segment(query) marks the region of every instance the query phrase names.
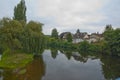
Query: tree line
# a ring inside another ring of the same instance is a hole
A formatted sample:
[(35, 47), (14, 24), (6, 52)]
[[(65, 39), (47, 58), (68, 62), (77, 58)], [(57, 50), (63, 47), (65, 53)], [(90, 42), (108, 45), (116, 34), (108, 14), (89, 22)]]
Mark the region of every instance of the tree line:
[(67, 40), (65, 41), (60, 39), (58, 33), (57, 29), (55, 28), (52, 30), (51, 35), (52, 36), (45, 36), (42, 32), (42, 28), (43, 24), (39, 22), (33, 21), (31, 21), (27, 22), (26, 13), (27, 7), (26, 9), (25, 1), (23, 0), (21, 0), (20, 3), (15, 6), (14, 11), (14, 15), (13, 19), (8, 18), (4, 18), (0, 20), (0, 51), (1, 53), (7, 50), (9, 50), (12, 52), (19, 50), (25, 51), (28, 52), (37, 53), (41, 52), (44, 47), (47, 48), (55, 48), (73, 50), (78, 51), (82, 53), (101, 53), (113, 55), (120, 55), (120, 28), (114, 29), (113, 29), (111, 25), (106, 25), (105, 30), (103, 33), (104, 37), (104, 40), (100, 41), (97, 43), (95, 43), (91, 44), (86, 41), (81, 42), (77, 44), (73, 44), (72, 41), (72, 36), (70, 33), (66, 35)]
[(104, 39), (96, 43), (90, 43), (86, 41), (81, 42), (77, 44), (73, 44), (72, 42), (72, 38), (71, 34), (67, 34), (67, 38), (66, 36), (67, 41), (63, 40), (58, 37), (58, 33), (57, 29), (53, 29), (52, 32), (51, 37), (48, 42), (49, 42), (48, 46), (51, 47), (57, 48), (56, 47), (64, 49), (71, 49), (77, 51), (79, 51), (81, 53), (101, 53), (105, 54), (112, 55), (120, 56), (120, 44), (119, 46), (120, 42), (120, 28), (113, 29), (112, 25), (106, 25), (104, 32), (102, 33), (104, 38)]
[(42, 32), (42, 28), (43, 24), (39, 22), (31, 21), (30, 20), (27, 24), (26, 14), (26, 10), (25, 1), (23, 0), (21, 0), (19, 4), (16, 7), (15, 5), (14, 11), (14, 15), (13, 19), (8, 18), (4, 18), (0, 20), (0, 49), (1, 53), (7, 50), (8, 50), (12, 53), (18, 50), (20, 50), (28, 52), (36, 52), (34, 53), (40, 52), (40, 48), (41, 49), (43, 45), (42, 45), (44, 42), (44, 34)]
[(0, 30), (0, 51), (5, 51), (3, 50), (9, 49), (13, 52), (17, 50), (22, 50), (26, 51), (31, 52), (31, 51), (36, 52), (39, 50), (40, 50), (41, 47), (44, 42), (44, 36), (42, 32), (42, 25), (44, 25), (38, 22), (31, 21), (27, 23), (23, 26), (20, 22), (16, 20), (12, 20), (8, 18), (3, 18), (0, 22), (1, 23)]

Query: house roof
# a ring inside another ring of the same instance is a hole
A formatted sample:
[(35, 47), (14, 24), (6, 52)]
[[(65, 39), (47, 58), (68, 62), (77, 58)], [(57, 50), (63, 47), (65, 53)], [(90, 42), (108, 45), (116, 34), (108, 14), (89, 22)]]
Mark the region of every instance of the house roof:
[[(92, 35), (88, 35), (87, 32), (82, 32), (78, 31), (74, 34), (72, 34), (74, 40), (75, 39), (85, 39), (94, 38), (98, 38), (103, 37), (103, 34), (95, 33), (90, 34)], [(61, 39), (65, 39), (67, 34), (71, 33), (69, 32), (64, 32), (60, 34), (59, 37)]]
[(73, 38), (84, 38), (84, 37), (87, 33), (86, 32), (80, 33), (82, 32), (78, 32), (74, 34)]
[(70, 33), (71, 32), (64, 32), (59, 35), (60, 39), (64, 38), (66, 35)]
[(96, 33), (92, 33), (91, 36), (103, 37), (103, 34)]

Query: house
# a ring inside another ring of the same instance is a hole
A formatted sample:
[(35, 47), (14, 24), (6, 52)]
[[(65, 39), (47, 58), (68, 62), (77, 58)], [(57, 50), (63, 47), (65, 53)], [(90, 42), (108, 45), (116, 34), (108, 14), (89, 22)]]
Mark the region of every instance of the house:
[(101, 40), (103, 40), (103, 34), (99, 34), (98, 32), (96, 33), (92, 33), (90, 36), (90, 41), (89, 39), (90, 44), (92, 42), (97, 42)]
[(89, 40), (90, 39), (90, 35), (89, 34), (85, 34), (83, 38), (85, 40)]
[[(78, 29), (75, 34), (72, 34), (73, 40), (72, 44), (73, 43), (78, 43), (84, 41), (88, 41), (90, 43), (95, 42), (99, 42), (97, 41), (103, 40), (103, 34), (99, 34), (97, 31), (97, 33), (93, 33), (90, 35), (85, 32), (80, 32), (80, 30)], [(60, 34), (59, 38), (63, 40), (66, 40), (67, 33), (68, 34), (71, 32), (64, 32)]]
[[(66, 40), (68, 34), (70, 33), (71, 34), (70, 32), (64, 32), (60, 34), (59, 37), (60, 39), (65, 40)], [(73, 37), (73, 34), (72, 35)]]
[(81, 33), (78, 28), (77, 32), (73, 35), (73, 43), (78, 43), (84, 41), (84, 38), (87, 33), (85, 32), (83, 32)]

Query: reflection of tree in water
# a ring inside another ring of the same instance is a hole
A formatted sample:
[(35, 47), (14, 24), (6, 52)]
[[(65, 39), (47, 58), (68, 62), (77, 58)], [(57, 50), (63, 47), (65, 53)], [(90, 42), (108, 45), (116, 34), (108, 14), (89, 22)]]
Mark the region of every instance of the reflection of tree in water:
[(39, 49), (39, 52), (34, 52), (33, 51), (34, 55), (39, 55), (43, 54), (44, 50), (44, 47), (41, 47), (41, 49)]
[(70, 60), (72, 56), (72, 52), (70, 51), (66, 51), (64, 52), (65, 56), (69, 59), (67, 60)]
[(88, 57), (89, 55), (85, 53), (78, 53), (80, 54), (79, 61), (84, 62), (82, 63), (86, 63), (88, 59)]
[(60, 52), (64, 54), (68, 59), (69, 61), (71, 59), (72, 55), (72, 51), (65, 50), (67, 51), (63, 50), (60, 50)]
[[(2, 77), (2, 70), (0, 69), (0, 78)], [(1, 79), (0, 80), (1, 80)]]
[(87, 59), (95, 60), (93, 59), (98, 59), (99, 54), (98, 56), (98, 54), (90, 53), (79, 52), (80, 56), (79, 56), (78, 60), (84, 63), (85, 63), (89, 60)]
[(95, 59), (97, 58), (96, 55), (91, 54), (93, 53), (84, 53), (74, 52), (70, 50), (68, 51), (69, 50), (64, 51), (66, 50), (60, 50), (60, 52), (64, 54), (68, 59), (69, 60), (70, 60), (72, 56), (76, 61), (79, 61), (85, 63), (88, 61), (88, 58)]
[(26, 67), (27, 70), (26, 75), (26, 79), (29, 80), (40, 80), (43, 78), (41, 77), (45, 75), (45, 65), (43, 61), (42, 55), (38, 56), (34, 56), (34, 60)]
[(78, 57), (74, 56), (74, 59), (81, 62), (86, 63), (88, 59), (89, 58), (87, 58), (80, 56)]
[(104, 76), (107, 80), (114, 80), (119, 77), (120, 77), (120, 61), (119, 57), (109, 56), (101, 56), (102, 68)]
[(54, 49), (51, 49), (51, 55), (54, 60), (56, 58), (58, 54), (58, 50)]
[(62, 50), (58, 50), (61, 52), (59, 53), (64, 53), (64, 51)]
[(42, 80), (42, 78), (45, 74), (45, 65), (43, 60), (42, 55), (38, 55), (40, 56), (34, 56), (34, 60), (30, 63), (24, 68), (12, 70), (9, 70), (5, 69), (3, 73), (2, 72), (3, 78), (3, 80)]
[(3, 80), (17, 80), (17, 74), (16, 76), (13, 70), (5, 69), (2, 74), (3, 78)]
[(60, 50), (61, 53), (65, 54), (65, 55), (68, 59), (69, 60), (70, 60), (72, 56), (76, 61), (84, 62), (83, 63), (87, 62), (88, 58), (87, 56), (84, 56), (77, 52), (72, 52), (71, 50), (67, 51), (64, 51)]

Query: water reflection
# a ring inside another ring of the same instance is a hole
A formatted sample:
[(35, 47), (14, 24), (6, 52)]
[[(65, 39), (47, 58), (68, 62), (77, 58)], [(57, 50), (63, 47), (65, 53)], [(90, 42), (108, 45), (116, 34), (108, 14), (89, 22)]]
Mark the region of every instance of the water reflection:
[(3, 77), (3, 79), (1, 80), (42, 80), (42, 76), (46, 75), (45, 74), (45, 65), (43, 60), (42, 55), (38, 55), (36, 56), (35, 54), (34, 58), (35, 59), (24, 68), (20, 68), (12, 70), (13, 69), (3, 69), (3, 72), (1, 72), (1, 77)]
[(80, 62), (86, 63), (89, 58), (94, 59), (95, 58), (96, 60), (96, 57), (94, 56), (89, 55), (91, 54), (82, 53), (69, 51), (64, 51), (60, 50), (60, 52), (64, 54), (69, 61), (72, 57), (77, 61), (81, 61)]
[[(105, 57), (105, 55), (96, 54), (88, 53), (90, 54), (85, 53), (81, 53), (69, 51), (59, 50), (60, 51), (54, 50), (56, 51), (51, 51), (52, 59), (48, 59), (51, 57), (45, 57), (45, 62), (47, 65), (47, 70), (46, 75), (43, 80), (69, 80), (67, 79), (71, 80), (75, 79), (76, 80), (89, 80), (87, 79), (96, 80), (115, 80), (115, 79), (120, 77), (120, 61), (119, 57), (111, 57), (109, 56)], [(44, 53), (47, 54), (44, 56), (48, 55), (49, 51)], [(75, 62), (78, 61), (81, 63), (75, 64), (73, 63), (77, 63)], [(54, 59), (54, 63), (52, 60), (53, 57)], [(84, 71), (83, 73), (81, 69), (85, 70)], [(73, 74), (72, 74), (68, 72), (73, 72)], [(87, 78), (85, 78), (85, 75), (87, 75)], [(54, 55), (54, 58), (53, 56), (53, 54), (55, 54), (57, 55)], [(75, 71), (77, 70), (81, 72), (79, 72)], [(77, 76), (79, 73), (79, 77)], [(64, 54), (65, 56), (61, 55)], [(65, 59), (66, 57), (67, 59), (67, 60)], [(67, 72), (64, 72), (65, 70)], [(83, 75), (84, 77), (84, 78), (82, 77)], [(83, 63), (85, 64), (80, 64)], [(75, 67), (70, 67), (73, 66)], [(90, 75), (93, 74), (95, 75)], [(69, 79), (68, 77), (69, 74)], [(51, 76), (53, 77), (48, 77)], [(61, 72), (62, 70), (63, 72)], [(62, 75), (63, 74), (65, 75)], [(53, 75), (55, 76), (52, 76)], [(70, 77), (71, 76), (73, 77)], [(77, 77), (74, 77), (75, 76)], [(57, 77), (59, 78), (56, 78)], [(61, 78), (62, 77), (64, 78)]]
[(115, 56), (111, 57), (112, 56), (101, 56), (102, 68), (104, 76), (107, 80), (115, 80), (116, 78), (120, 78), (120, 58)]
[(58, 54), (58, 50), (56, 49), (51, 49), (51, 55), (54, 60), (56, 58)]
[(0, 69), (0, 80), (115, 80), (115, 79), (120, 77), (120, 61), (119, 57), (114, 57), (97, 54), (91, 54), (83, 53), (68, 51), (62, 50), (53, 49), (49, 50), (45, 50), (44, 53), (43, 50), (42, 51), (43, 53), (40, 54), (35, 54), (34, 58), (33, 56), (33, 61), (26, 65), (27, 66), (23, 68), (13, 69), (15, 70), (5, 69)]
[(70, 60), (72, 56), (72, 52), (70, 51), (66, 51), (60, 50), (60, 52), (64, 54), (68, 60)]
[(26, 72), (27, 70), (26, 75), (26, 80), (42, 80), (42, 76), (46, 75), (45, 74), (45, 65), (43, 60), (42, 55), (38, 55), (40, 56), (36, 55), (35, 54), (34, 59), (28, 66), (27, 64), (26, 70), (27, 68)]

